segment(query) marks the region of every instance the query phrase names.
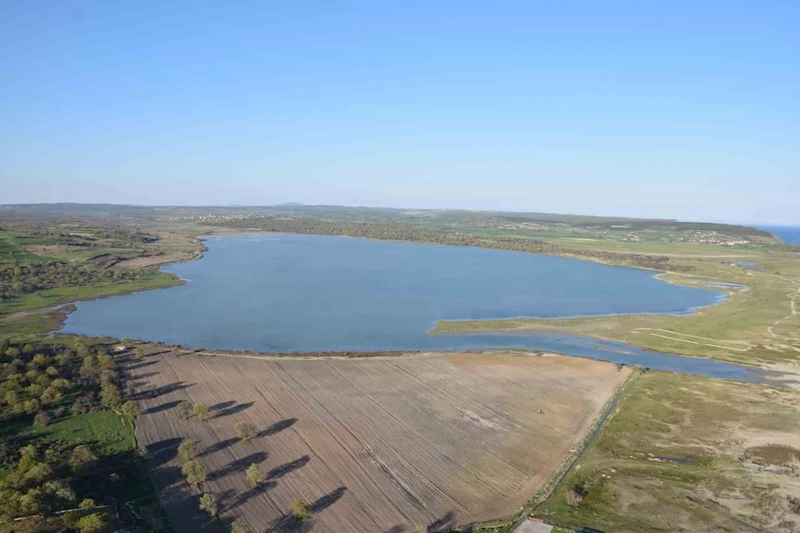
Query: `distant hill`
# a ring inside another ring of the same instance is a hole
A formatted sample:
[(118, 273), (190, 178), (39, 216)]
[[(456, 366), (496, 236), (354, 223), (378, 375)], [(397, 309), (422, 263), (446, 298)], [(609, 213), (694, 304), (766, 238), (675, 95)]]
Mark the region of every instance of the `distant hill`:
[(733, 246), (743, 244), (776, 244), (780, 242), (773, 234), (762, 229), (738, 225), (702, 222), (684, 222), (672, 219), (650, 219), (523, 212), (477, 211), (449, 209), (414, 209), (317, 205), (307, 205), (295, 202), (286, 202), (272, 206), (144, 206), (117, 204), (83, 204), (79, 203), (19, 204), (0, 206), (0, 220), (18, 219), (101, 218), (106, 216), (180, 218), (205, 220), (230, 217), (256, 218), (290, 216), (336, 222), (398, 224), (422, 227), (436, 231), (464, 231), (474, 233), (494, 233), (512, 236), (563, 237), (567, 236), (609, 239), (624, 241), (681, 242), (693, 242)]

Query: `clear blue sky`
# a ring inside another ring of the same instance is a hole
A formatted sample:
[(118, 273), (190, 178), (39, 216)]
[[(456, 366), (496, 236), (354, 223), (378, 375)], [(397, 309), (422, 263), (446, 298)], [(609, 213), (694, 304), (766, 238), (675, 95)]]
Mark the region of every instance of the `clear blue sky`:
[(287, 201), (355, 205), (523, 210), (789, 224), (800, 224), (800, 1), (781, 1), (448, 1), (148, 1), (0, 0), (0, 203), (75, 201), (183, 205), (268, 204)]

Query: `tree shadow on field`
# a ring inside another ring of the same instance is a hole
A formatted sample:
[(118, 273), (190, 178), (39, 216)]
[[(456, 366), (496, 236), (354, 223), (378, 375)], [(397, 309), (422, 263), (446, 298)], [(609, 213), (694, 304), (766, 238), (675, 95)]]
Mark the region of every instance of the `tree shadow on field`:
[(188, 389), (195, 384), (187, 384), (181, 381), (153, 388), (147, 391), (143, 391), (140, 393), (143, 398), (154, 399), (167, 394), (178, 391)]
[(149, 378), (161, 374), (158, 372), (147, 372), (149, 373), (139, 374), (135, 376), (132, 376), (133, 379), (128, 379), (128, 381), (133, 381), (137, 383), (141, 381), (144, 381)]
[(312, 519), (302, 521), (295, 518), (290, 514), (284, 514), (279, 518), (271, 522), (266, 529), (266, 533), (309, 533), (313, 528), (313, 523)]
[(313, 521), (314, 515), (326, 509), (338, 501), (347, 491), (347, 487), (339, 487), (330, 493), (323, 496), (314, 502), (308, 507), (311, 517), (306, 520), (298, 520), (290, 513), (284, 514), (279, 518), (270, 523), (266, 530), (269, 533), (306, 533), (312, 530), (314, 525)]
[(449, 511), (444, 515), (427, 526), (427, 533), (445, 533), (451, 530), (455, 527), (455, 515), (453, 511)]
[(207, 475), (209, 480), (215, 480), (237, 471), (246, 469), (253, 463), (257, 464), (263, 462), (267, 456), (266, 452), (261, 451), (252, 454), (246, 457), (237, 460)]
[(233, 445), (239, 441), (239, 439), (234, 437), (224, 440), (215, 442), (204, 449), (198, 456), (199, 457), (214, 453), (225, 449)]
[(157, 364), (157, 361), (148, 361), (150, 362), (145, 362), (128, 365), (124, 366), (126, 371), (131, 371), (136, 370)]
[[(425, 529), (426, 533), (446, 533), (452, 531), (455, 526), (456, 528), (455, 515), (452, 510), (433, 522), (427, 525)], [(385, 532), (388, 533), (403, 533), (407, 531), (407, 525), (395, 525)], [(462, 531), (472, 531), (472, 527), (468, 527)], [(417, 531), (416, 529), (412, 531)]]
[(268, 472), (266, 476), (268, 480), (278, 479), (293, 471), (303, 467), (310, 461), (310, 457), (306, 455), (298, 459), (284, 464), (274, 468)]
[(169, 402), (155, 406), (149, 408), (143, 411), (142, 414), (151, 414), (160, 412), (168, 410), (175, 407), (181, 403), (181, 402), (177, 400), (175, 401)]
[(288, 418), (275, 423), (258, 433), (257, 436), (258, 438), (270, 436), (278, 433), (290, 427), (299, 420), (296, 418)]
[(277, 486), (277, 482), (266, 482), (256, 487), (248, 489), (248, 490), (231, 498), (225, 503), (224, 507), (226, 511), (231, 510), (245, 503), (254, 497), (267, 492)]
[(159, 486), (163, 486), (165, 487), (172, 486), (178, 483), (185, 482), (183, 475), (180, 468), (176, 466), (166, 466), (157, 468), (149, 467), (153, 474), (153, 476)]
[(318, 513), (326, 509), (335, 503), (347, 492), (347, 488), (343, 486), (336, 489), (330, 493), (321, 497), (309, 506), (309, 511), (313, 514)]
[(249, 402), (247, 403), (235, 405), (221, 409), (214, 414), (214, 418), (218, 418), (238, 413), (254, 405), (254, 402)]
[(164, 505), (169, 511), (169, 516), (172, 523), (178, 526), (173, 529), (176, 531), (198, 533), (202, 532), (213, 533), (219, 533), (220, 530), (218, 522), (214, 520), (209, 520), (209, 516), (204, 512), (199, 509), (200, 494), (182, 494), (178, 492), (167, 491), (167, 495), (163, 497), (162, 501)]
[(216, 404), (209, 406), (209, 410), (213, 411), (228, 408), (235, 404), (235, 401), (226, 401), (224, 402), (220, 402)]
[(182, 439), (178, 438), (171, 438), (149, 444), (145, 447), (146, 453), (146, 460), (152, 467), (156, 467), (166, 463), (173, 459), (177, 455), (177, 451)]

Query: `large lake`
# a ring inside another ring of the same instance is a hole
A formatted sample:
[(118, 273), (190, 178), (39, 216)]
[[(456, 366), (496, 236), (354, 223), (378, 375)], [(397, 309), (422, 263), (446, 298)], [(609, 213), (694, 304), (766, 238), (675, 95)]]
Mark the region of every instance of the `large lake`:
[(744, 371), (734, 365), (651, 353), (619, 344), (563, 335), (427, 335), (438, 319), (464, 319), (524, 317), (555, 317), (639, 313), (688, 313), (694, 308), (715, 304), (725, 295), (720, 292), (672, 285), (654, 278), (653, 272), (540, 255), (474, 248), (386, 242), (340, 237), (274, 234), (254, 236), (208, 238), (208, 251), (201, 260), (164, 267), (189, 282), (178, 287), (80, 303), (65, 323), (65, 332), (154, 340), (196, 347), (266, 351), (411, 350), (507, 347), (548, 350), (695, 373), (738, 376)]

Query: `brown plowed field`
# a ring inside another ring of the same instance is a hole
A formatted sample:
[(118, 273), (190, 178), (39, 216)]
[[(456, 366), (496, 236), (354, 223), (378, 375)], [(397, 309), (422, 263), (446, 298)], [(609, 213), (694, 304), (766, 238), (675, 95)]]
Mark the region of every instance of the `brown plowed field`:
[[(183, 437), (198, 441), (199, 459), (210, 475), (202, 490), (218, 495), (223, 523), (242, 518), (258, 533), (269, 527), (323, 533), (409, 531), (415, 526), (463, 524), (511, 515), (532, 496), (583, 436), (606, 401), (629, 374), (610, 364), (560, 356), (538, 357), (508, 353), (464, 354), (421, 354), (407, 357), (319, 360), (177, 356), (168, 353), (123, 361), (126, 379), (137, 386), (144, 411), (135, 424), (138, 444), (146, 448), (148, 465), (177, 532), (219, 531), (198, 508), (199, 493), (194, 493), (181, 476), (177, 447)], [(179, 418), (176, 405), (186, 399), (210, 406), (212, 415), (206, 424)], [(311, 505), (312, 519), (298, 526), (285, 518), (293, 498), (300, 498)], [(264, 488), (248, 490), (244, 469), (252, 462), (260, 463), (269, 480)], [(240, 420), (254, 424), (261, 433), (250, 443), (238, 443), (232, 426)]]

